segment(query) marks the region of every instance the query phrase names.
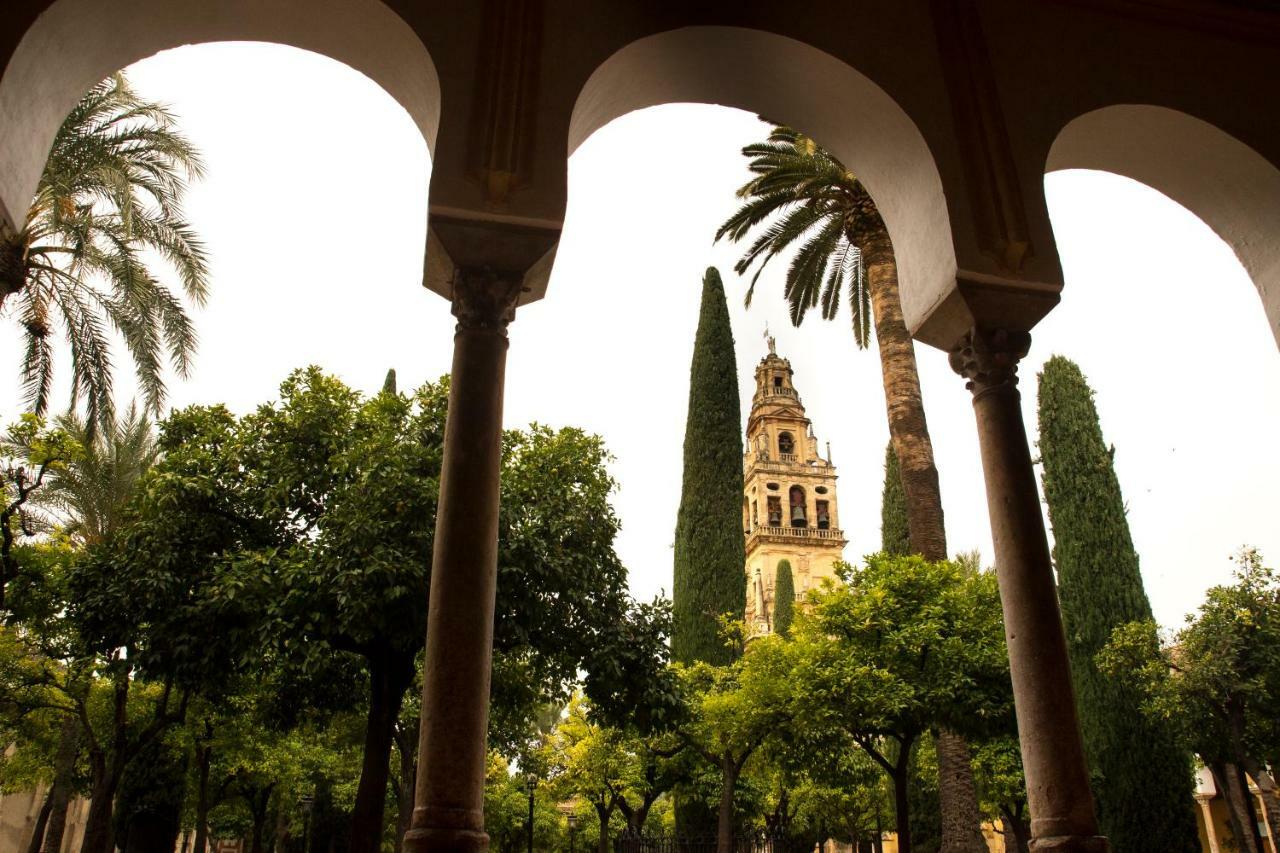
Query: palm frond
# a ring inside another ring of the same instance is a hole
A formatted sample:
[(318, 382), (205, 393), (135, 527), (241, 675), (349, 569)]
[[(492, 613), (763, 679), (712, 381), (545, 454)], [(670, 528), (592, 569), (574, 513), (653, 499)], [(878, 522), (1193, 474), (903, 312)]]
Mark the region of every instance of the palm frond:
[[(71, 347), (72, 408), (83, 398), (90, 420), (105, 428), (110, 423), (112, 378), (108, 325), (122, 336), (137, 374), (148, 411), (159, 413), (166, 399), (162, 373), (166, 360), (182, 375), (187, 376), (198, 340), (184, 304), (162, 281), (172, 273), (186, 298), (199, 307), (208, 296), (209, 266), (205, 247), (181, 213), (188, 182), (204, 176), (204, 165), (194, 145), (178, 130), (176, 118), (166, 106), (142, 98), (119, 73), (96, 84), (72, 109), (56, 136), (29, 211), (27, 227), (16, 237), (26, 263), (22, 285), (9, 299), (17, 302), (16, 316), (28, 329), (21, 374), (26, 402), (39, 414), (47, 410), (53, 371), (50, 317), (55, 316)], [(152, 253), (162, 261), (157, 267), (150, 258)]]

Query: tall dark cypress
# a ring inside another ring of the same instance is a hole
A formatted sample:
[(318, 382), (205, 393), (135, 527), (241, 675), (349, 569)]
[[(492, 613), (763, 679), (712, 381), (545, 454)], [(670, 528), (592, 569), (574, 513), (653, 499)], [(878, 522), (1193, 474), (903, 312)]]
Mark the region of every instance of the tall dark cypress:
[(726, 614), (741, 620), (744, 616), (746, 589), (744, 538), (742, 528), (743, 477), (742, 467), (743, 445), (741, 414), (734, 344), (723, 284), (716, 268), (710, 267), (704, 276), (700, 315), (691, 364), (690, 389), (683, 458), (683, 483), (674, 544), (674, 558), (672, 656), (682, 662), (705, 661), (719, 666), (731, 662), (733, 654), (719, 636), (719, 618)]
[(911, 545), (907, 514), (906, 499), (900, 476), (898, 460), (891, 441), (886, 446), (885, 469), (885, 477), (882, 494), (882, 551), (894, 555), (907, 555), (913, 552)]
[(777, 564), (774, 592), (773, 631), (780, 636), (788, 636), (794, 616), (795, 598), (794, 578), (791, 565), (788, 560), (784, 559)]
[(1199, 848), (1193, 807), (1190, 757), (1175, 746), (1169, 734), (1140, 714), (1140, 697), (1099, 673), (1093, 661), (1117, 625), (1152, 618), (1127, 520), (1123, 497), (1113, 465), (1113, 452), (1104, 441), (1091, 390), (1077, 364), (1057, 355), (1047, 362), (1039, 377), (1039, 448), (1043, 464), (1043, 482), (1052, 530), (1060, 600), (1085, 747), (1089, 762), (1101, 829), (1110, 839), (1114, 853), (1195, 853)]

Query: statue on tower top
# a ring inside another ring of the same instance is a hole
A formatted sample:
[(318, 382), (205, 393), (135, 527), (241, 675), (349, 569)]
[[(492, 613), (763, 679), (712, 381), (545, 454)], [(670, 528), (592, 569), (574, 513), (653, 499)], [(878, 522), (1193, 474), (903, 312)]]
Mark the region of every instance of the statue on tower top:
[(776, 355), (776, 342), (774, 337), (770, 335), (767, 323), (766, 324), (764, 332), (764, 336), (768, 346), (769, 354), (772, 355)]

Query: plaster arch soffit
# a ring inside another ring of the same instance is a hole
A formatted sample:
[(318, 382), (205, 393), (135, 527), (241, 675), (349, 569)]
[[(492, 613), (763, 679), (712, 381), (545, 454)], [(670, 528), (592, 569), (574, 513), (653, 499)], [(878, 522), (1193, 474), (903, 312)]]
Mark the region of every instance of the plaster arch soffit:
[(942, 180), (931, 151), (914, 121), (888, 93), (863, 73), (836, 58), (801, 41), (759, 30), (735, 27), (701, 26), (669, 30), (630, 43), (597, 67), (579, 93), (570, 121), (568, 149), (570, 155), (595, 132), (615, 119), (638, 110), (669, 103), (699, 103), (726, 106), (760, 114), (788, 124), (815, 138), (852, 168), (874, 198), (894, 242), (901, 295), (907, 327), (914, 328), (955, 285), (956, 258)]
[(1147, 185), (1195, 214), (1230, 246), (1258, 289), (1272, 332), (1280, 346), (1280, 244), (1274, 237), (1280, 230), (1280, 169), (1250, 147), (1214, 125), (1192, 115), (1166, 107), (1143, 104), (1117, 104), (1086, 113), (1065, 124), (1052, 145), (1046, 163), (1046, 173), (1070, 169), (1088, 169), (1114, 173)]
[(161, 51), (190, 44), (224, 41), (250, 41), (278, 43), (325, 55), (369, 77), (401, 105), (415, 122), (433, 154), (440, 113), (440, 85), (434, 62), (414, 30), (380, 0), (345, 0), (341, 3), (317, 3), (307, 0), (135, 0), (122, 3), (104, 3), (99, 0), (57, 0), (30, 26), (0, 77), (0, 221), (19, 222), (25, 214), (57, 129), (80, 97), (95, 83), (118, 70)]

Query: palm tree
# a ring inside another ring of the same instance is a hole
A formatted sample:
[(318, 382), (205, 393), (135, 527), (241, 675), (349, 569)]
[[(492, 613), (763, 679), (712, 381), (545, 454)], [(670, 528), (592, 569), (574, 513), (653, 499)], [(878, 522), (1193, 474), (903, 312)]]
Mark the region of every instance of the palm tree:
[(97, 84), (73, 109), (56, 136), (23, 229), (0, 237), (0, 302), (22, 326), (26, 345), (20, 373), (28, 405), (39, 415), (47, 410), (53, 380), (55, 330), (65, 336), (72, 362), (71, 407), (85, 400), (90, 433), (110, 423), (112, 408), (111, 334), (120, 335), (133, 361), (148, 411), (158, 414), (166, 394), (162, 375), (166, 355), (179, 376), (187, 376), (197, 337), (180, 298), (157, 277), (156, 267), (169, 267), (185, 295), (199, 306), (207, 295), (208, 271), (204, 248), (183, 216), (181, 203), (189, 179), (203, 175), (203, 167), (194, 146), (176, 129), (174, 117), (164, 106), (142, 99), (119, 73)]
[(77, 442), (82, 451), (55, 472), (48, 484), (34, 499), (36, 505), (51, 513), (65, 532), (86, 548), (106, 542), (122, 523), (127, 506), (134, 494), (141, 478), (158, 459), (160, 452), (151, 420), (132, 403), (122, 417), (115, 419), (110, 428), (94, 431), (92, 422), (71, 412), (59, 417), (55, 425)]
[[(738, 242), (759, 226), (758, 233), (734, 268), (741, 275), (756, 267), (745, 298), (749, 307), (759, 276), (771, 260), (789, 249), (796, 248), (783, 282), (792, 323), (799, 326), (809, 310), (819, 306), (823, 319), (835, 318), (846, 289), (852, 313), (854, 338), (861, 349), (868, 346), (872, 321), (880, 357), (891, 441), (898, 459), (913, 549), (931, 561), (948, 558), (938, 476), (924, 412), (912, 338), (902, 317), (893, 245), (885, 225), (868, 191), (844, 164), (809, 138), (786, 126), (774, 126), (766, 140), (742, 148), (754, 177), (736, 192), (744, 204), (718, 229), (716, 237)], [(937, 737), (943, 821), (943, 850), (948, 853), (985, 851), (967, 746), (962, 738), (944, 729)]]

